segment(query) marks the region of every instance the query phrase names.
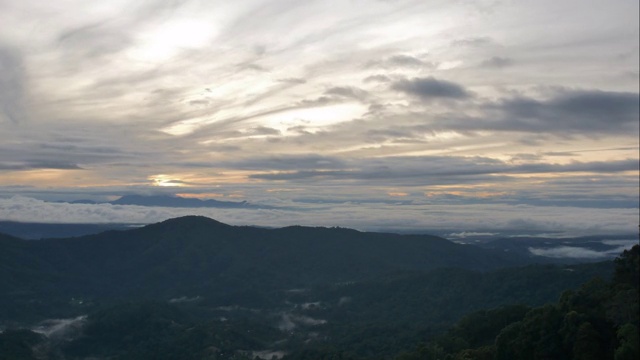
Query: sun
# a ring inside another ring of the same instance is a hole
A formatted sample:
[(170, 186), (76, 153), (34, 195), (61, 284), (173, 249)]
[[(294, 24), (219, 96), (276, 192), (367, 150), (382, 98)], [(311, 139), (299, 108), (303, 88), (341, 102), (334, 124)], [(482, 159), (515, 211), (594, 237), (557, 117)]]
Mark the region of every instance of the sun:
[(213, 39), (216, 33), (213, 26), (209, 23), (197, 20), (175, 20), (164, 24), (147, 29), (139, 34), (137, 44), (129, 53), (132, 58), (143, 61), (154, 62), (158, 62), (166, 60), (172, 57), (182, 50), (187, 49), (193, 49), (203, 47)]
[(174, 176), (171, 176), (163, 174), (159, 174), (157, 175), (153, 175), (148, 178), (152, 183), (153, 186), (168, 187), (185, 187), (185, 182), (179, 179)]

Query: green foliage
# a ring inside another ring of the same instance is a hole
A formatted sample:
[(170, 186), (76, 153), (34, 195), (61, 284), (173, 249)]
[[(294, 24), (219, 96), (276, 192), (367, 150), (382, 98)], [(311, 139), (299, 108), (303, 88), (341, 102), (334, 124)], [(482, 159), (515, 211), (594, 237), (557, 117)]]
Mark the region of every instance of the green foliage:
[(614, 275), (614, 283), (619, 286), (627, 286), (633, 288), (638, 289), (640, 285), (640, 274), (638, 270), (640, 268), (639, 261), (640, 246), (636, 245), (629, 250), (625, 250), (622, 255), (615, 259), (615, 263), (616, 267)]
[[(415, 352), (402, 355), (397, 360), (432, 359), (486, 359), (509, 360), (567, 359), (582, 360), (625, 360), (638, 359), (639, 354), (638, 313), (639, 304), (637, 283), (639, 246), (637, 245), (616, 259), (615, 275), (610, 283), (598, 278), (585, 283), (577, 291), (565, 291), (557, 303), (531, 309), (520, 319), (515, 316), (498, 325), (506, 324), (495, 337), (493, 344), (486, 340), (478, 341), (478, 331), (460, 331), (471, 324), (471, 329), (481, 330), (485, 326), (477, 325), (498, 318), (481, 312), (467, 316), (441, 338), (419, 347)], [(485, 330), (489, 336), (495, 334), (495, 328)], [(438, 350), (437, 354), (432, 350)]]
[[(124, 304), (98, 311), (90, 316), (83, 336), (67, 344), (63, 350), (69, 358), (105, 357), (114, 359), (245, 359), (244, 355), (238, 353), (237, 349), (254, 349), (266, 346), (264, 342), (274, 340), (260, 332), (265, 326), (257, 323), (230, 323), (218, 321), (198, 321), (190, 317), (184, 310), (172, 305), (155, 302), (141, 302)], [(247, 329), (252, 329), (254, 333), (248, 333)]]
[(398, 271), (427, 271), (442, 267), (457, 267), (476, 270), (487, 270), (522, 264), (529, 260), (494, 251), (459, 245), (434, 236), (367, 233), (348, 229), (293, 227), (272, 230), (250, 227), (232, 227), (207, 218), (193, 216), (174, 219), (133, 230), (113, 231), (75, 238), (26, 241), (0, 234), (0, 321), (26, 321), (49, 315), (63, 317), (77, 310), (67, 302), (73, 297), (95, 302), (111, 303), (124, 299), (165, 299), (201, 296), (211, 305), (239, 305), (249, 307), (267, 304), (273, 291), (371, 279)]
[(556, 335), (562, 324), (562, 315), (554, 306), (550, 305), (531, 310), (522, 321), (510, 325), (500, 332), (496, 340), (498, 359), (542, 359), (546, 358), (555, 359), (565, 358), (561, 339)]
[(638, 248), (625, 252), (615, 262), (615, 276), (609, 281), (614, 263), (561, 266), (532, 265), (516, 268), (494, 269), (523, 260), (431, 237), (360, 233), (354, 230), (294, 227), (275, 230), (232, 227), (210, 220), (189, 216), (131, 231), (105, 233), (81, 238), (28, 242), (8, 237), (0, 237), (0, 320), (28, 321), (89, 314), (81, 336), (58, 342), (31, 332), (6, 331), (0, 335), (0, 359), (42, 358), (75, 360), (87, 358), (134, 359), (249, 359), (255, 350), (287, 350), (286, 359), (405, 360), (428, 359), (583, 359), (624, 360), (638, 358)]
[(604, 358), (604, 350), (602, 344), (602, 339), (598, 331), (588, 322), (584, 322), (580, 326), (576, 335), (575, 341), (573, 345), (573, 358), (577, 360), (598, 360)]
[(617, 332), (617, 337), (619, 345), (615, 352), (614, 360), (637, 360), (640, 356), (640, 338), (638, 328), (635, 324), (628, 323), (619, 328)]

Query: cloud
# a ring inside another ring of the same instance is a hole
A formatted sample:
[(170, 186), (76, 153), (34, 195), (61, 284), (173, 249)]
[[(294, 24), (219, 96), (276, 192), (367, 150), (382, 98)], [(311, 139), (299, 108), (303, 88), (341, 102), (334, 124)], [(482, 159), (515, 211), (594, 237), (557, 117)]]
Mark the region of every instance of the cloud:
[(177, 298), (173, 298), (168, 301), (170, 303), (188, 303), (197, 302), (203, 299), (199, 296), (191, 297), (184, 296)]
[(580, 155), (576, 152), (560, 151), (551, 151), (549, 152), (545, 152), (541, 155), (548, 156), (556, 156), (560, 157), (573, 156), (578, 156)]
[(399, 66), (406, 66), (410, 67), (417, 66), (424, 66), (425, 64), (423, 61), (415, 57), (408, 55), (395, 55), (390, 57), (387, 61), (389, 62), (387, 63), (395, 64)]
[(445, 236), (449, 239), (453, 238), (456, 239), (463, 239), (469, 237), (489, 237), (498, 235), (498, 233), (486, 232), (477, 232), (461, 231), (463, 232), (455, 233), (450, 233)]
[(634, 233), (637, 229), (638, 209), (614, 209), (604, 212), (599, 209), (497, 204), (467, 204), (462, 206), (449, 204), (407, 204), (371, 202), (365, 207), (356, 203), (315, 204), (279, 200), (280, 209), (210, 209), (206, 208), (190, 209), (151, 207), (125, 205), (52, 203), (25, 197), (18, 196), (10, 198), (0, 198), (0, 218), (14, 221), (35, 222), (46, 220), (53, 223), (128, 223), (135, 224), (156, 222), (179, 216), (190, 215), (203, 215), (234, 225), (286, 226), (295, 224), (313, 226), (341, 226), (365, 230), (378, 230), (401, 229), (427, 232), (427, 229), (464, 229), (468, 231), (493, 232), (502, 229), (522, 229), (546, 231), (567, 231), (577, 234), (610, 233)]
[(481, 67), (490, 68), (503, 68), (511, 66), (514, 64), (514, 60), (510, 58), (494, 56), (490, 58), (483, 61), (480, 65)]
[[(545, 101), (541, 101), (528, 98), (516, 98), (503, 101), (498, 107), (503, 113), (505, 117), (504, 123), (523, 130), (538, 131), (551, 128), (555, 129), (589, 131), (602, 131), (615, 132), (628, 131), (638, 124), (637, 120), (639, 116), (640, 98), (637, 93), (629, 93), (598, 91), (566, 91), (558, 94)], [(507, 123), (506, 119), (513, 119)]]
[(457, 39), (452, 42), (452, 46), (465, 46), (476, 47), (489, 45), (494, 43), (494, 41), (491, 37), (485, 36), (474, 36), (465, 38)]
[(580, 172), (603, 173), (610, 173), (632, 171), (638, 171), (640, 165), (638, 163), (635, 159), (628, 159), (626, 160), (610, 161), (598, 162), (600, 161), (588, 162), (573, 162), (569, 164), (550, 164), (536, 163), (516, 165), (505, 171), (513, 173), (561, 173)]
[(29, 161), (22, 163), (0, 163), (0, 169), (9, 170), (21, 170), (44, 169), (74, 170), (82, 169), (76, 164), (63, 161)]
[(386, 83), (391, 81), (391, 79), (389, 76), (381, 74), (375, 74), (377, 75), (373, 75), (369, 76), (364, 79), (363, 78), (363, 82), (368, 83), (373, 82), (377, 82)]
[(510, 161), (537, 161), (542, 159), (544, 157), (540, 154), (522, 153), (518, 154), (515, 154), (511, 155), (511, 157)]
[(256, 126), (258, 127), (251, 128), (246, 131), (245, 134), (254, 135), (279, 135), (281, 132), (279, 130), (272, 128), (264, 126)]
[(60, 340), (68, 340), (79, 336), (87, 322), (87, 315), (83, 315), (75, 318), (61, 319), (48, 319), (43, 321), (31, 329), (33, 331), (37, 333), (42, 334), (49, 338)]
[(376, 142), (380, 142), (390, 140), (396, 141), (403, 140), (415, 139), (417, 136), (416, 132), (412, 131), (411, 129), (395, 128), (388, 129), (371, 129), (366, 131), (366, 135), (369, 140)]
[(372, 61), (367, 63), (366, 67), (370, 68), (374, 67), (386, 69), (419, 68), (433, 68), (436, 66), (430, 62), (426, 62), (417, 57), (409, 55), (403, 54), (396, 54), (379, 61)]
[(280, 78), (282, 79), (278, 79), (278, 81), (287, 83), (298, 84), (302, 84), (306, 83), (306, 80), (301, 78)]
[(242, 64), (238, 64), (237, 67), (244, 70), (251, 70), (261, 72), (268, 72), (269, 70), (262, 66), (254, 63), (246, 63)]
[(582, 247), (568, 246), (558, 246), (560, 247), (544, 248), (537, 248), (529, 247), (529, 252), (535, 255), (554, 258), (563, 258), (586, 259), (601, 259), (610, 258), (619, 254), (624, 250), (629, 248), (630, 246), (617, 248), (604, 251), (598, 251)]
[(380, 181), (401, 183), (405, 180), (416, 179), (417, 183), (430, 184), (448, 177), (466, 177), (470, 180), (472, 176), (486, 175), (532, 174), (588, 172), (593, 173), (606, 173), (632, 171), (638, 171), (639, 165), (635, 159), (605, 162), (575, 162), (568, 164), (534, 163), (512, 164), (494, 159), (477, 157), (429, 156), (421, 157), (390, 157), (378, 159), (360, 159), (345, 163), (336, 159), (330, 161), (324, 160), (327, 165), (341, 165), (337, 167), (314, 167), (312, 162), (305, 162), (304, 170), (294, 167), (287, 171), (276, 166), (270, 168), (269, 165), (277, 165), (272, 162), (259, 160), (255, 163), (264, 164), (262, 169), (279, 170), (279, 172), (252, 174), (250, 178), (269, 180), (297, 180), (312, 179), (335, 180), (366, 180), (370, 182)]
[(0, 145), (0, 167), (17, 170), (40, 169), (79, 169), (87, 164), (91, 167), (97, 164), (105, 165), (111, 162), (131, 161), (140, 156), (140, 151), (136, 149), (136, 144), (124, 149), (119, 141), (126, 142), (126, 139), (133, 137), (133, 132), (125, 133), (115, 127), (104, 127), (93, 125), (89, 127), (80, 127), (73, 129), (58, 129), (58, 126), (50, 126), (46, 132), (34, 134), (31, 128), (26, 126), (14, 129), (12, 139)]
[(26, 105), (25, 101), (26, 93), (26, 79), (21, 58), (18, 52), (11, 48), (4, 46), (0, 42), (0, 118), (16, 125), (26, 119)]
[(473, 131), (503, 131), (543, 134), (552, 134), (562, 136), (585, 135), (597, 137), (607, 134), (626, 134), (638, 131), (638, 119), (640, 115), (640, 98), (638, 93), (599, 91), (601, 90), (566, 90), (551, 94), (545, 99), (520, 96), (500, 100), (496, 102), (484, 102), (474, 109), (475, 115), (449, 113), (437, 116), (438, 121), (429, 126), (434, 130)]
[(59, 35), (58, 40), (58, 44), (67, 52), (67, 56), (73, 55), (77, 57), (76, 61), (81, 59), (84, 61), (96, 60), (94, 59), (119, 52), (132, 45), (132, 40), (124, 28), (105, 20), (80, 26), (66, 30)]
[(414, 78), (410, 80), (405, 79), (396, 82), (392, 84), (392, 89), (412, 95), (425, 100), (438, 98), (461, 99), (465, 99), (471, 96), (469, 92), (462, 86), (456, 83), (443, 80), (438, 80), (432, 76), (427, 78)]
[(249, 170), (288, 170), (311, 169), (329, 169), (344, 168), (348, 166), (345, 161), (335, 157), (317, 155), (315, 154), (310, 154), (306, 155), (288, 155), (250, 158), (222, 163), (221, 165), (236, 169)]
[(367, 92), (357, 88), (353, 87), (333, 87), (326, 90), (324, 94), (328, 95), (332, 95), (341, 97), (357, 99), (358, 100), (362, 100), (368, 96)]
[[(389, 200), (389, 192), (407, 193), (406, 203), (424, 204), (423, 193), (435, 194), (428, 201), (461, 204), (495, 201), (544, 205), (629, 207), (637, 197), (638, 71), (637, 32), (637, 2), (625, 1), (589, 6), (567, 6), (558, 10), (564, 32), (558, 34), (538, 2), (518, 2), (483, 13), (471, 2), (365, 1), (361, 2), (313, 1), (306, 3), (266, 1), (212, 3), (199, 1), (157, 0), (134, 4), (120, 1), (102, 4), (72, 0), (63, 2), (5, 1), (0, 24), (0, 58), (0, 195), (24, 194), (46, 198), (92, 194), (102, 197), (155, 190), (150, 179), (161, 173), (191, 193), (241, 191), (251, 200), (280, 196), (285, 203), (296, 196), (334, 204), (367, 204)], [(241, 71), (237, 64), (261, 66), (265, 71)], [(510, 65), (508, 74), (481, 68)], [(488, 193), (507, 193), (489, 200), (478, 197)], [(456, 188), (436, 196), (438, 186)], [(268, 192), (275, 189), (296, 189), (288, 194)], [(26, 28), (37, 29), (46, 23), (47, 31), (20, 31)], [(464, 189), (485, 186), (493, 189)]]

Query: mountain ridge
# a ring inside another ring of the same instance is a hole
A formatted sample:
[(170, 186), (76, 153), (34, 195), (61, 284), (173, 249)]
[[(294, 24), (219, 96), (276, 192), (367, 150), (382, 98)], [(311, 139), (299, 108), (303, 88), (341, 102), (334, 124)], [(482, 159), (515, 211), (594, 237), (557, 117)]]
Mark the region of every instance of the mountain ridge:
[(246, 201), (235, 202), (231, 201), (221, 201), (213, 199), (204, 200), (196, 198), (186, 198), (178, 196), (158, 195), (125, 195), (116, 200), (107, 202), (114, 205), (129, 205), (152, 206), (174, 207), (197, 208), (203, 207), (222, 208), (258, 208), (258, 206), (251, 204)]
[[(438, 237), (426, 235), (406, 235), (360, 232), (353, 229), (297, 226), (275, 229), (228, 225), (203, 216), (185, 216), (129, 230), (110, 230), (102, 233), (69, 238), (42, 239), (37, 241), (15, 240), (0, 243), (0, 251), (7, 261), (0, 269), (0, 283), (5, 291), (0, 296), (0, 303), (30, 302), (49, 296), (65, 299), (70, 298), (172, 298), (202, 296), (220, 304), (244, 301), (237, 296), (251, 297), (285, 289), (363, 280), (390, 273), (406, 271), (426, 271), (443, 267), (460, 267), (471, 270), (488, 270), (530, 263), (529, 259), (516, 257), (497, 251), (457, 244)], [(6, 294), (27, 294), (13, 297)]]
[[(202, 216), (184, 216), (129, 230), (112, 230), (97, 234), (68, 238), (54, 238), (30, 241), (0, 234), (0, 330), (27, 326), (34, 331), (59, 324), (70, 324), (66, 342), (61, 343), (58, 335), (47, 335), (39, 342), (74, 358), (113, 357), (130, 358), (130, 351), (150, 351), (169, 342), (167, 349), (183, 354), (216, 346), (234, 359), (242, 350), (291, 352), (293, 359), (325, 358), (313, 355), (297, 357), (295, 350), (355, 351), (362, 356), (390, 359), (392, 355), (430, 338), (468, 312), (513, 303), (538, 306), (556, 300), (563, 291), (596, 276), (609, 276), (613, 262), (578, 265), (531, 265), (532, 259), (507, 252), (456, 243), (434, 236), (363, 232), (349, 228), (292, 226), (275, 229), (230, 225)], [(3, 337), (16, 346), (35, 332), (9, 333)]]

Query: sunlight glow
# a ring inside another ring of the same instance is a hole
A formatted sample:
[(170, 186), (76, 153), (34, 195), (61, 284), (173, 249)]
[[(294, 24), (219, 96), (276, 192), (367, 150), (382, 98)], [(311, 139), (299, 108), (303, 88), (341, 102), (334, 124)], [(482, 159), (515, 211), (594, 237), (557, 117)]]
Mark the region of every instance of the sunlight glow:
[(393, 191), (392, 192), (388, 192), (387, 195), (393, 197), (405, 197), (409, 195), (407, 192)]
[(151, 175), (148, 179), (152, 181), (152, 186), (169, 187), (181, 187), (186, 185), (181, 180), (176, 178), (169, 175), (161, 174), (156, 175)]
[(208, 199), (215, 198), (220, 198), (225, 197), (225, 195), (221, 193), (179, 193), (175, 195), (184, 198)]
[(192, 20), (180, 20), (167, 23), (150, 31), (143, 33), (139, 38), (139, 44), (130, 51), (130, 56), (134, 59), (143, 61), (154, 62), (166, 60), (174, 56), (182, 49), (191, 49), (204, 46), (208, 42), (215, 36), (215, 32), (213, 28), (210, 24), (200, 21)]
[(364, 105), (356, 103), (346, 103), (319, 107), (312, 107), (292, 110), (266, 116), (262, 117), (258, 119), (262, 125), (276, 129), (287, 135), (296, 135), (294, 128), (298, 127), (301, 130), (312, 133), (316, 132), (323, 127), (337, 124), (355, 119), (365, 113), (367, 109)]
[(200, 127), (206, 124), (206, 120), (201, 119), (192, 119), (188, 120), (180, 121), (169, 126), (159, 129), (159, 131), (163, 132), (170, 135), (177, 136), (186, 135), (191, 133)]

